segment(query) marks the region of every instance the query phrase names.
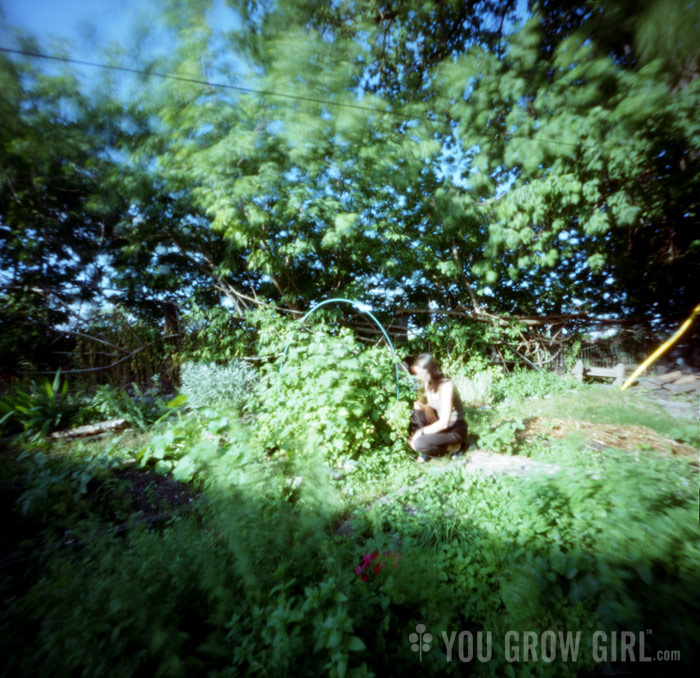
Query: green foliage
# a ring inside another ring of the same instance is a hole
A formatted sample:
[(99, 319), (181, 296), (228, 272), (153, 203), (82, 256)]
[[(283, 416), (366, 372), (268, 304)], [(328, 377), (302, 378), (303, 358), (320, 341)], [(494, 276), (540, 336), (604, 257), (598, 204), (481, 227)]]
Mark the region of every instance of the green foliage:
[(115, 419), (124, 419), (132, 425), (144, 430), (167, 412), (166, 405), (167, 400), (156, 383), (153, 388), (143, 391), (135, 383), (131, 384), (129, 391), (117, 388), (110, 383), (97, 386), (93, 394), (84, 400), (79, 415), (80, 423), (91, 423), (96, 420)]
[[(211, 468), (216, 466), (221, 479), (227, 478), (232, 471), (227, 469), (229, 464), (238, 465), (241, 461), (240, 449), (246, 450), (249, 455), (253, 447), (250, 443), (251, 434), (247, 426), (240, 421), (238, 417), (216, 416), (214, 410), (207, 410), (200, 415), (191, 413), (183, 414), (179, 412), (176, 420), (170, 418), (156, 428), (148, 443), (138, 452), (137, 457), (142, 467), (148, 464), (154, 465), (157, 472), (163, 473), (172, 472), (176, 479), (182, 481), (191, 481), (196, 475), (199, 480), (208, 475), (216, 475)], [(178, 404), (176, 398), (169, 406), (177, 408)], [(258, 453), (258, 458), (262, 458), (262, 453)]]
[[(659, 317), (666, 316), (671, 302), (678, 316), (693, 305), (685, 282), (675, 276), (685, 260), (688, 275), (696, 275), (697, 258), (680, 243), (691, 243), (696, 201), (685, 174), (680, 179), (675, 168), (688, 166), (681, 160), (697, 132), (680, 114), (697, 95), (694, 85), (674, 88), (657, 61), (643, 68), (629, 69), (628, 56), (616, 59), (591, 23), (553, 45), (540, 28), (537, 15), (512, 36), (505, 58), (474, 49), (445, 67), (445, 89), (455, 70), (464, 80), (473, 76), (473, 88), (466, 102), (459, 102), (465, 148), (478, 144), (488, 164), (478, 170), (490, 172), (483, 194), (493, 194), (498, 180), (509, 176), (510, 190), (489, 209), (488, 240), (474, 269), (492, 286), (515, 278), (522, 284), (511, 290), (504, 301), (519, 309), (534, 302), (528, 290), (538, 288), (537, 308), (555, 308), (572, 303), (572, 298), (586, 299), (586, 308), (610, 309), (623, 299), (640, 314), (652, 306)], [(658, 237), (672, 244), (670, 259), (659, 260), (657, 247), (638, 229), (643, 223), (652, 240)], [(672, 225), (665, 225), (669, 210), (674, 212), (681, 203), (689, 207)], [(666, 182), (678, 191), (670, 202), (659, 193)], [(650, 153), (650, 148), (658, 148), (662, 159)], [(478, 191), (478, 174), (471, 191)], [(639, 276), (640, 261), (646, 275)], [(565, 278), (566, 286), (555, 284)]]
[[(9, 313), (0, 326), (4, 338), (0, 348), (2, 369), (16, 369), (17, 363), (11, 364), (12, 357), (36, 364), (54, 366), (56, 345), (51, 343), (56, 324), (70, 321), (72, 303), (89, 302), (100, 296), (99, 284), (104, 264), (98, 261), (111, 246), (114, 225), (125, 202), (119, 194), (111, 193), (109, 199), (97, 200), (101, 180), (116, 165), (105, 148), (116, 121), (104, 108), (98, 113), (95, 99), (81, 94), (77, 79), (65, 72), (50, 76), (24, 63), (16, 63), (3, 54), (0, 58), (0, 85), (5, 93), (0, 111), (0, 185), (0, 267), (4, 272), (2, 296)], [(45, 331), (43, 339), (36, 333)]]
[[(455, 657), (448, 663), (441, 632), (490, 631), (493, 639), (493, 661), (469, 666), (476, 676), (501, 675), (575, 676), (595, 669), (589, 648), (592, 631), (654, 628), (647, 650), (680, 649), (683, 665), (695, 662), (698, 652), (689, 629), (700, 601), (700, 562), (693, 466), (678, 459), (647, 456), (642, 464), (614, 449), (595, 454), (572, 441), (551, 441), (550, 458), (561, 472), (517, 477), (481, 474), (456, 463), (434, 473), (409, 462), (395, 444), (404, 443), (409, 406), (389, 389), (384, 434), (354, 463), (328, 469), (335, 450), (317, 444), (307, 419), (284, 440), (286, 453), (269, 456), (257, 429), (260, 419), (246, 424), (237, 416), (187, 411), (181, 397), (171, 403), (174, 416), (155, 425), (141, 460), (183, 480), (194, 479), (205, 496), (199, 504), (154, 529), (132, 523), (119, 537), (106, 528), (116, 516), (126, 519), (125, 507), (108, 488), (112, 470), (128, 452), (119, 437), (99, 454), (83, 443), (54, 456), (31, 447), (23, 456), (17, 516), (50, 539), (41, 546), (44, 559), (13, 573), (13, 583), (1, 583), (3, 594), (19, 581), (22, 587), (10, 596), (0, 625), (2, 643), (22, 647), (26, 638), (37, 639), (37, 652), (7, 653), (9, 670), (24, 674), (51, 669), (51, 674), (182, 675), (189, 673), (367, 676), (411, 673), (418, 662), (406, 639), (421, 622), (436, 639), (420, 666), (426, 675), (460, 675), (464, 667)], [(322, 374), (343, 365), (353, 386), (362, 383), (372, 395), (383, 388), (353, 373), (346, 360), (366, 371), (370, 362), (392, 364), (387, 354), (358, 346), (347, 337), (314, 332), (282, 373), (287, 400), (305, 386), (295, 370), (308, 369), (313, 388)], [(582, 632), (582, 646), (577, 662), (506, 663), (502, 641), (507, 630), (542, 632), (553, 627)], [(509, 444), (519, 424), (511, 419), (492, 431), (502, 449)], [(349, 398), (339, 376), (325, 389), (328, 402), (338, 389)]]
[(190, 408), (199, 409), (206, 407), (219, 408), (240, 413), (246, 410), (250, 410), (255, 397), (255, 393), (259, 378), (255, 369), (244, 361), (235, 359), (226, 365), (187, 362), (182, 365), (180, 370), (181, 392), (187, 396), (187, 403)]
[(511, 454), (515, 452), (515, 448), (517, 444), (516, 433), (526, 427), (520, 419), (501, 420), (485, 432), (479, 435), (478, 442), (479, 447), (487, 450)]
[(494, 384), (493, 395), (494, 400), (498, 402), (507, 400), (516, 401), (528, 398), (548, 398), (580, 387), (573, 377), (562, 377), (552, 372), (528, 370), (519, 370), (504, 376)]
[(401, 408), (395, 409), (396, 396), (393, 359), (387, 348), (365, 348), (344, 329), (336, 336), (329, 336), (322, 330), (315, 330), (309, 337), (299, 336), (289, 349), (286, 360), (280, 367), (276, 365), (268, 372), (266, 392), (263, 397), (263, 409), (256, 421), (257, 436), (270, 451), (283, 450), (289, 440), (302, 440), (307, 446), (321, 450), (324, 456), (333, 461), (341, 457), (357, 457), (374, 449), (402, 445), (398, 431)]
[(17, 387), (13, 393), (0, 396), (0, 435), (4, 436), (20, 433), (37, 439), (55, 430), (67, 427), (78, 408), (77, 402), (68, 393), (68, 382), (61, 379), (60, 371), (57, 371), (52, 382), (46, 379), (41, 382), (31, 382), (25, 387)]
[[(67, 530), (75, 537), (79, 532), (83, 537), (93, 531), (95, 517), (113, 519), (115, 510), (119, 517), (126, 517), (124, 506), (114, 501), (114, 497), (110, 492), (117, 484), (114, 479), (108, 480), (109, 472), (120, 465), (121, 457), (116, 444), (112, 444), (105, 452), (96, 454), (78, 444), (59, 459), (53, 458), (44, 450), (31, 447), (18, 458), (23, 467), (20, 482), (22, 492), (17, 502), (17, 510), (27, 519), (41, 525), (47, 538), (61, 537), (61, 529)], [(89, 486), (97, 481), (103, 482), (98, 497), (89, 496)]]
[[(185, 335), (179, 358), (184, 362), (207, 364), (215, 362), (220, 364), (231, 361), (250, 352), (255, 342), (250, 339), (257, 336), (253, 318), (247, 323), (237, 314), (230, 309), (217, 306), (213, 308), (202, 307), (195, 303), (182, 319)], [(248, 318), (253, 315), (248, 313)]]

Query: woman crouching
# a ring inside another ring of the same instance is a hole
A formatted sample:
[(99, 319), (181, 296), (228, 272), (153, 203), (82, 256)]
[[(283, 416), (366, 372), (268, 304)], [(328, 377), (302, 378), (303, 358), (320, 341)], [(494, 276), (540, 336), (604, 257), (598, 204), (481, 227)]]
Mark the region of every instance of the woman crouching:
[(409, 444), (413, 450), (419, 453), (418, 462), (424, 462), (428, 456), (435, 456), (442, 453), (456, 452), (463, 446), (467, 437), (467, 427), (464, 415), (464, 408), (458, 392), (451, 379), (442, 373), (430, 353), (424, 353), (414, 357), (407, 358), (404, 362), (410, 373), (424, 383), (427, 403), (416, 401), (410, 418), (409, 435)]

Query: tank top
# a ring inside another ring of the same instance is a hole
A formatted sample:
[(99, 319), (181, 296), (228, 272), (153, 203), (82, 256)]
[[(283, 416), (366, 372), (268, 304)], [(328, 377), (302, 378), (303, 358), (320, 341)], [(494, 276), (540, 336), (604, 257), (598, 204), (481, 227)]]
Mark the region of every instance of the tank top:
[[(449, 425), (453, 424), (460, 420), (464, 420), (464, 408), (458, 392), (453, 382), (448, 378), (443, 378), (440, 383), (443, 384), (449, 382), (453, 384), (453, 392)], [(440, 415), (440, 403), (439, 390), (434, 392), (430, 389), (426, 387), (427, 404), (438, 412), (438, 418)]]

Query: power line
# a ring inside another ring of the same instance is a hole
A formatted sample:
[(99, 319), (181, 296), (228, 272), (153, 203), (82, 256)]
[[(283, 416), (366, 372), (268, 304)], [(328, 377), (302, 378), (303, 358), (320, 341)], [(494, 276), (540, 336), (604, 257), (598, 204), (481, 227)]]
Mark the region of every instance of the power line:
[(309, 97), (243, 87), (226, 83), (221, 83), (133, 68), (80, 60), (15, 49), (0, 47), (0, 52), (45, 59), (85, 66), (179, 81), (212, 87), (232, 90), (248, 94), (255, 94), (263, 96), (271, 96), (313, 103), (329, 105), (395, 116), (410, 120), (421, 119), (427, 122), (437, 122), (428, 118), (414, 115), (410, 116), (402, 113), (356, 104), (337, 102)]
[[(140, 75), (148, 77), (155, 77), (205, 86), (264, 96), (271, 96), (286, 99), (339, 107), (367, 112), (393, 116), (407, 121), (418, 120), (433, 124), (445, 124), (451, 127), (454, 121), (447, 118), (441, 120), (419, 115), (402, 113), (397, 111), (385, 110), (369, 106), (334, 101), (305, 96), (282, 93), (269, 90), (262, 90), (223, 83), (127, 67), (87, 61), (4, 47), (0, 46), (0, 52), (50, 60), (71, 64)], [(529, 135), (505, 132), (501, 136), (505, 139), (510, 138), (522, 138), (534, 142), (558, 144), (575, 148), (584, 147), (599, 149), (600, 145), (581, 142), (572, 142), (549, 138), (535, 138)], [(492, 136), (498, 136), (493, 132), (487, 132)]]

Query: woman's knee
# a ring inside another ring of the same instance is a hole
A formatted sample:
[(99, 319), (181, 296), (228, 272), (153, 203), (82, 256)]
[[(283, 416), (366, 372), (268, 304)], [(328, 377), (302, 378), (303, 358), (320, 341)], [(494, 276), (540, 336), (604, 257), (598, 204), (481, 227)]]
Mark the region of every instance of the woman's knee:
[(413, 446), (415, 451), (420, 452), (427, 452), (432, 451), (433, 447), (434, 447), (431, 443), (429, 436), (423, 435), (418, 435), (413, 441)]

